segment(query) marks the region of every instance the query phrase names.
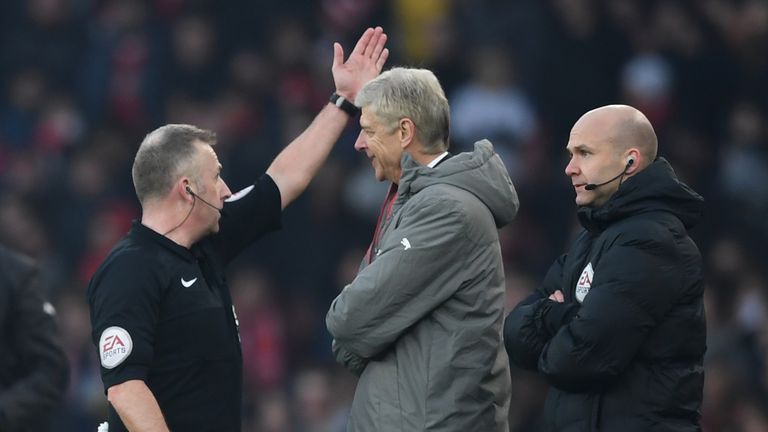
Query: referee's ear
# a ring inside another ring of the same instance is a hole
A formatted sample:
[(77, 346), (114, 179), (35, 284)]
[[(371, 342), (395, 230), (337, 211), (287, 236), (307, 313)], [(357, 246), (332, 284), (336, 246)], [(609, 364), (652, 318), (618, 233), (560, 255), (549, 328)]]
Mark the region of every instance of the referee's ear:
[(187, 177), (182, 177), (176, 184), (172, 192), (179, 194), (182, 200), (187, 201), (192, 201), (195, 196), (195, 192), (191, 185), (190, 179)]

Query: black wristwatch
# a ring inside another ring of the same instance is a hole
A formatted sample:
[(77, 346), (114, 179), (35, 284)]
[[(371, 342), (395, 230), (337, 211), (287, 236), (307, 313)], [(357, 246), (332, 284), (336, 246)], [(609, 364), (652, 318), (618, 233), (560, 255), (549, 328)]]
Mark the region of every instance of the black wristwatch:
[(335, 92), (330, 96), (330, 102), (345, 112), (352, 117), (357, 116), (360, 112), (360, 108), (359, 108), (347, 99)]

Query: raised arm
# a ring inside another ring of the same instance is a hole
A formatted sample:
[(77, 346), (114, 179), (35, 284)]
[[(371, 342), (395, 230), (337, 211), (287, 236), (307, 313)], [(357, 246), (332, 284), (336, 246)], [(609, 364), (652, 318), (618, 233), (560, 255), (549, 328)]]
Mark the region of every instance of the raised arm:
[[(282, 208), (284, 208), (299, 196), (307, 187), (330, 152), (334, 144), (338, 139), (350, 118), (348, 114), (336, 106), (329, 103), (320, 112), (306, 130), (289, 144), (275, 159), (267, 170), (267, 174), (273, 179), (280, 191)], [(379, 74), (389, 54), (388, 50), (384, 47), (387, 37), (381, 27), (367, 29), (361, 37), (346, 62), (341, 44), (335, 43), (332, 72), (336, 88), (336, 93), (351, 102), (362, 86)]]

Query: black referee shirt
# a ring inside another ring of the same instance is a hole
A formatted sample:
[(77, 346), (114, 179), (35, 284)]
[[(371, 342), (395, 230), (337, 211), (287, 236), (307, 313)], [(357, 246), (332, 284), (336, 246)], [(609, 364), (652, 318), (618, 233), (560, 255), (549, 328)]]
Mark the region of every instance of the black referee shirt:
[[(225, 204), (218, 233), (208, 236), (188, 250), (136, 221), (127, 236), (116, 245), (94, 275), (88, 288), (93, 340), (99, 352), (102, 379), (105, 389), (129, 380), (143, 380), (155, 396), (171, 431), (240, 431), (241, 413), (242, 358), (236, 316), (224, 275), (225, 266), (247, 246), (263, 235), (280, 227), (281, 206), (279, 189), (266, 173), (253, 185), (236, 194)], [(126, 430), (114, 409), (110, 405), (109, 432)]]

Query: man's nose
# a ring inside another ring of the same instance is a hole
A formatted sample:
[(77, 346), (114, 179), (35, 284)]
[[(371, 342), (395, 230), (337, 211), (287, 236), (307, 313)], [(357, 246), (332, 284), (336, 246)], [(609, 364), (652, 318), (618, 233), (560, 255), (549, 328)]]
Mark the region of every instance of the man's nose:
[(573, 158), (571, 158), (566, 166), (564, 171), (567, 176), (571, 176), (576, 175), (578, 171), (578, 167), (576, 165)]
[(366, 145), (365, 139), (362, 132), (358, 135), (358, 136), (355, 142), (354, 147), (358, 152), (364, 152), (367, 147), (367, 143)]
[(224, 197), (223, 197), (225, 200), (229, 198), (232, 194), (231, 191), (226, 183), (226, 182), (223, 183), (224, 187)]

